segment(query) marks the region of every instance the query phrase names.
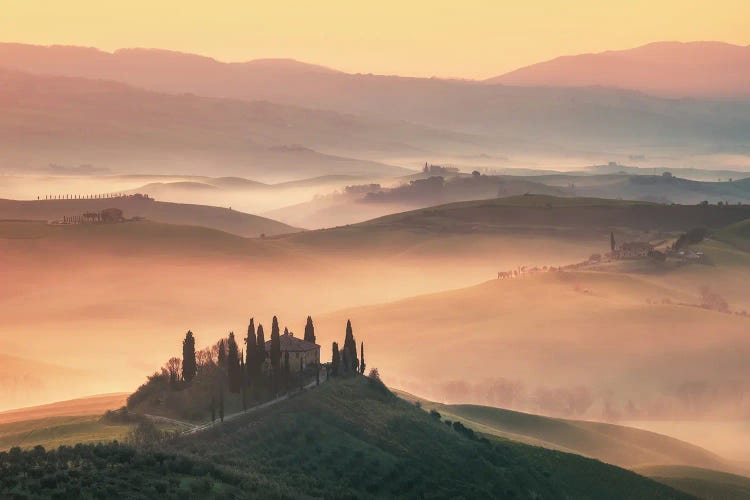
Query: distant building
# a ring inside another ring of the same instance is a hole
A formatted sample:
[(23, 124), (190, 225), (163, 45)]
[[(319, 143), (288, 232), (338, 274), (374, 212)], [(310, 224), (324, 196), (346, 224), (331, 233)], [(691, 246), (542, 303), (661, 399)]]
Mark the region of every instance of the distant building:
[[(289, 359), (290, 371), (297, 372), (300, 370), (300, 358), (302, 361), (302, 369), (318, 366), (320, 362), (320, 346), (316, 344), (294, 336), (292, 332), (280, 334), (281, 363), (283, 364), (286, 352), (289, 352)], [(271, 340), (265, 342), (265, 350), (267, 354), (266, 363), (270, 363)]]
[(623, 259), (646, 258), (653, 250), (653, 246), (647, 242), (636, 241), (634, 242), (629, 242), (623, 243), (620, 247), (615, 249), (612, 253), (614, 258)]

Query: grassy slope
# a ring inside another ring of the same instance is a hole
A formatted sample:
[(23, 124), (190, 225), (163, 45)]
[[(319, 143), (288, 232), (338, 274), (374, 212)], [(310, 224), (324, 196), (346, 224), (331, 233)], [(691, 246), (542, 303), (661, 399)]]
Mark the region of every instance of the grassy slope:
[(630, 468), (654, 464), (681, 464), (723, 469), (731, 467), (719, 457), (695, 445), (659, 434), (619, 425), (587, 421), (554, 418), (486, 406), (472, 405), (446, 405), (421, 399), (403, 392), (401, 396), (410, 401), (419, 401), (425, 409), (436, 409), (447, 419), (458, 420), (480, 432), (553, 449), (557, 449), (594, 458), (623, 467)]
[(513, 197), (455, 203), (387, 216), (365, 223), (371, 225), (414, 224), (449, 228), (454, 225), (531, 226), (610, 228), (624, 227), (645, 230), (683, 230), (694, 226), (723, 227), (750, 217), (750, 206), (719, 207), (715, 206), (702, 207), (689, 205), (664, 205), (645, 202), (592, 198), (568, 198), (543, 195), (526, 195)]
[(161, 202), (130, 198), (118, 199), (60, 200), (22, 201), (0, 199), (0, 219), (52, 220), (60, 219), (64, 216), (77, 216), (89, 211), (98, 211), (113, 207), (122, 209), (125, 217), (140, 216), (156, 222), (206, 227), (227, 232), (245, 237), (255, 237), (263, 233), (267, 235), (283, 234), (297, 231), (297, 229), (277, 221), (224, 208), (201, 205)]
[(99, 415), (107, 410), (119, 408), (125, 404), (127, 393), (115, 393), (113, 394), (106, 394), (57, 402), (48, 404), (0, 412), (0, 424), (36, 419), (52, 417), (92, 415)]
[(676, 492), (624, 470), (582, 457), (509, 442), (485, 443), (467, 438), (363, 378), (332, 382), (268, 409), (201, 434), (183, 438), (172, 445), (173, 451), (207, 459), (241, 473), (261, 475), (274, 483), (291, 488), (295, 496), (302, 494), (313, 496), (402, 497), (413, 498), (417, 496), (484, 498), (531, 497), (554, 498), (680, 498)]
[(0, 424), (0, 450), (6, 450), (16, 446), (24, 448), (31, 448), (40, 444), (49, 450), (62, 445), (74, 445), (78, 443), (86, 443), (107, 442), (115, 440), (123, 442), (132, 426), (130, 425), (113, 425), (99, 422), (100, 415), (83, 415), (81, 416), (62, 416)]
[(713, 237), (716, 239), (727, 243), (747, 252), (750, 252), (750, 217), (749, 219), (733, 224), (717, 232)]
[(676, 489), (706, 500), (744, 500), (750, 498), (750, 477), (741, 476), (722, 472), (694, 467), (682, 466), (654, 466), (636, 469), (638, 473), (670, 486)]

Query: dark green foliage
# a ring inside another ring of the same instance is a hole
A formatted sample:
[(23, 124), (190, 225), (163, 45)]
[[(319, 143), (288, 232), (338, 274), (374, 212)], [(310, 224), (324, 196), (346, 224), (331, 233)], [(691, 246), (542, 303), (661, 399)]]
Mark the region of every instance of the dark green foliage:
[(435, 418), (435, 419), (439, 420), (441, 419), (441, 415), (437, 410), (433, 409), (429, 411), (429, 413), (431, 417)]
[(351, 321), (347, 319), (346, 332), (342, 356), (343, 365), (342, 365), (344, 373), (354, 374), (358, 372), (359, 366), (357, 355), (356, 341), (354, 339)]
[(278, 321), (276, 316), (274, 316), (272, 321), (271, 342), (270, 353), (269, 351), (271, 365), (274, 375), (278, 373), (280, 366), (281, 359), (280, 340), (280, 335)]
[(688, 245), (700, 243), (706, 236), (708, 232), (707, 228), (703, 227), (697, 227), (691, 229), (687, 232), (683, 234), (677, 239), (673, 245), (673, 250), (678, 251), (683, 249), (687, 247)]
[(230, 332), (227, 342), (227, 365), (228, 387), (229, 391), (235, 394), (240, 392), (242, 381), (242, 373), (240, 369), (240, 360), (239, 349), (233, 332)]
[(332, 346), (332, 350), (331, 375), (336, 376), (340, 375), (340, 365), (341, 363), (338, 342), (333, 342)]
[(226, 371), (226, 361), (227, 357), (225, 340), (221, 339), (219, 342), (218, 347), (217, 360), (219, 368)]
[(316, 342), (315, 332), (313, 322), (311, 316), (308, 316), (305, 327), (304, 336), (304, 340), (312, 343)]
[(193, 379), (196, 373), (197, 365), (196, 367), (195, 346), (195, 339), (192, 332), (188, 331), (183, 342), (182, 371), (182, 377), (184, 381), (189, 382)]
[(204, 461), (173, 453), (142, 451), (115, 442), (110, 444), (65, 446), (47, 452), (41, 447), (26, 451), (15, 448), (7, 452), (0, 452), (0, 498), (59, 498), (63, 499), (136, 498), (180, 499), (192, 497), (193, 485), (200, 485), (202, 498), (224, 498), (239, 497), (249, 488), (267, 488), (270, 495), (278, 497), (279, 493), (274, 485), (261, 483), (257, 478), (241, 477)]
[(258, 361), (257, 339), (254, 322), (254, 318), (251, 318), (250, 321), (245, 339), (245, 367), (246, 377), (245, 384), (251, 384), (257, 377), (260, 371), (260, 365)]
[(366, 366), (364, 356), (364, 346), (363, 342), (361, 342), (360, 351), (360, 358), (359, 373), (364, 375)]
[(368, 377), (333, 379), (315, 389), (263, 410), (251, 413), (205, 432), (172, 442), (168, 446), (170, 452), (187, 454), (188, 458), (203, 457), (220, 468), (227, 467), (266, 479), (289, 497), (341, 498), (520, 498), (632, 499), (689, 498), (680, 493), (624, 470), (582, 457), (505, 441), (490, 441), (482, 437), (471, 439), (458, 430), (440, 424), (435, 418), (393, 395)]

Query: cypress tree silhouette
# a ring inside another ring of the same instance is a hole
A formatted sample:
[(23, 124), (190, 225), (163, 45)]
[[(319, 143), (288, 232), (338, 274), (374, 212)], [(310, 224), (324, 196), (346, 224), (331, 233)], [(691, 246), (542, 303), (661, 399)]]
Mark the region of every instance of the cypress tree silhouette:
[(251, 385), (256, 380), (257, 350), (257, 342), (254, 323), (254, 319), (251, 318), (248, 328), (247, 335), (244, 340), (245, 342), (245, 372), (243, 385)]
[(217, 360), (218, 366), (222, 371), (226, 370), (226, 352), (225, 341), (222, 337), (218, 345), (218, 349)]
[(347, 319), (346, 333), (344, 345), (344, 353), (342, 357), (344, 358), (344, 371), (347, 373), (358, 373), (359, 364), (357, 358), (357, 351), (356, 342), (353, 335), (351, 321)]
[(281, 358), (280, 341), (280, 335), (279, 330), (278, 321), (276, 316), (274, 316), (272, 322), (271, 342), (270, 353), (270, 358), (272, 370), (274, 374), (277, 374), (280, 367)]
[(230, 331), (227, 342), (227, 367), (228, 387), (230, 392), (235, 393), (239, 393), (241, 386), (242, 377), (241, 376), (239, 350), (235, 338), (234, 333)]
[(316, 341), (314, 326), (311, 316), (308, 316), (305, 328), (304, 335), (304, 340), (308, 342), (315, 343)]
[(197, 369), (195, 353), (195, 340), (192, 332), (188, 331), (183, 342), (182, 371), (182, 377), (184, 381), (189, 382), (193, 379), (196, 373)]
[(337, 342), (333, 342), (332, 347), (332, 357), (331, 368), (332, 376), (338, 376), (340, 369), (340, 360), (339, 347)]
[(614, 234), (615, 233), (611, 232), (610, 239), (610, 241), (611, 251), (614, 252), (616, 248), (616, 244)]
[(265, 340), (263, 326), (259, 324), (257, 332), (257, 348), (256, 353), (258, 357), (258, 367), (259, 371), (262, 370), (262, 366), (265, 361), (266, 357), (265, 344)]
[(364, 374), (366, 365), (365, 363), (364, 352), (364, 347), (363, 342), (361, 342), (360, 351), (360, 361), (359, 372), (360, 374)]
[(256, 399), (260, 398), (261, 389), (265, 384), (263, 376), (263, 367), (266, 359), (265, 340), (263, 326), (259, 323), (257, 331), (257, 344), (255, 352), (256, 357), (255, 364), (255, 372), (257, 377), (254, 386), (254, 391)]

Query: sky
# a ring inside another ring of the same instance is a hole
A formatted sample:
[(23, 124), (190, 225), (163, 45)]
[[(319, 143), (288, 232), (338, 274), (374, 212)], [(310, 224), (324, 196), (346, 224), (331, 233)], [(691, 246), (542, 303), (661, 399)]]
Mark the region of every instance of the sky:
[(523, 66), (561, 55), (629, 48), (655, 41), (717, 40), (742, 45), (750, 45), (750, 3), (746, 0), (633, 0), (614, 2), (595, 0), (542, 0), (520, 1), (486, 0), (434, 1), (382, 0), (375, 2), (332, 0), (214, 0), (207, 2), (176, 0), (0, 0), (0, 41), (39, 44), (86, 45), (108, 50), (126, 47), (162, 48), (211, 56), (228, 62), (270, 57), (292, 58), (351, 72), (469, 78), (492, 77)]

